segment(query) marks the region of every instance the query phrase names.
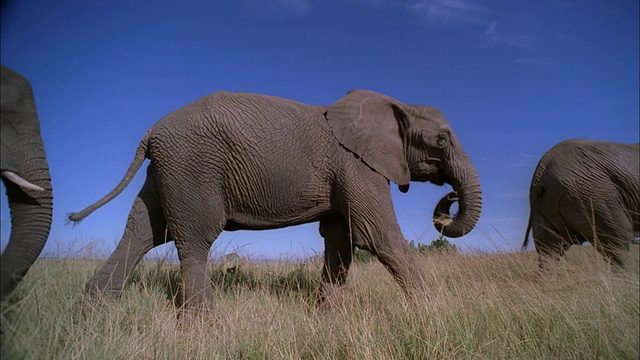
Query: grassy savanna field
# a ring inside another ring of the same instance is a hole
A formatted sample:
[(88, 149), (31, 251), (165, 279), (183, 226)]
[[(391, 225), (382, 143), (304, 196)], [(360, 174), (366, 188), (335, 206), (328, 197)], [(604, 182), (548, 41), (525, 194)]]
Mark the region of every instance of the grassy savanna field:
[(179, 275), (177, 264), (145, 262), (137, 268), (119, 300), (82, 308), (83, 285), (102, 262), (93, 260), (63, 259), (40, 259), (3, 308), (2, 359), (595, 359), (638, 359), (640, 353), (638, 247), (632, 246), (630, 271), (614, 272), (591, 247), (573, 248), (552, 274), (538, 275), (535, 253), (492, 254), (468, 256), (459, 254), (434, 252), (425, 254), (423, 262), (431, 294), (413, 301), (405, 297), (387, 271), (376, 261), (353, 264), (342, 305), (328, 311), (316, 310), (314, 303), (321, 265), (316, 259), (301, 263), (253, 263), (242, 260), (212, 264), (210, 274), (218, 293), (210, 309), (187, 328), (178, 326), (172, 294), (176, 292)]

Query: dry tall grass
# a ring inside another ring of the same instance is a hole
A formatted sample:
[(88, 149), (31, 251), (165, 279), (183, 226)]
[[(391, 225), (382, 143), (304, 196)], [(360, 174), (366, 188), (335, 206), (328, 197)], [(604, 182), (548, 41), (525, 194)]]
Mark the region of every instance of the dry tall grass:
[(355, 264), (346, 287), (343, 305), (328, 312), (315, 310), (314, 297), (321, 266), (320, 262), (264, 264), (244, 263), (212, 265), (211, 277), (218, 290), (210, 312), (202, 315), (198, 323), (185, 330), (176, 325), (176, 311), (170, 296), (176, 291), (178, 272), (177, 265), (146, 263), (135, 272), (121, 300), (96, 305), (93, 311), (79, 309), (83, 285), (100, 263), (80, 260), (39, 260), (14, 295), (12, 304), (3, 304), (2, 313), (3, 320), (2, 359), (449, 359), (584, 359), (601, 358), (636, 359), (640, 356), (638, 248), (634, 246), (631, 271), (613, 272), (593, 249), (584, 247), (571, 250), (566, 260), (561, 262), (554, 273), (538, 276), (534, 253), (467, 256), (452, 254), (429, 254), (423, 259), (431, 294), (410, 302), (380, 263)]

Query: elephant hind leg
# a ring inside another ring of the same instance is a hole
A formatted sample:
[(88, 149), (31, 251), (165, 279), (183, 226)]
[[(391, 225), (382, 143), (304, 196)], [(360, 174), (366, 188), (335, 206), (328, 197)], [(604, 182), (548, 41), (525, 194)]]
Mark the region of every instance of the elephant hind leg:
[(134, 202), (130, 211), (124, 233), (116, 248), (107, 261), (86, 285), (86, 291), (91, 294), (107, 294), (117, 297), (121, 295), (126, 280), (134, 268), (148, 251), (157, 246), (163, 244), (167, 241), (166, 223), (155, 182), (153, 168), (149, 166), (147, 172), (147, 178), (142, 188)]
[(182, 313), (192, 310), (198, 311), (206, 301), (212, 298), (213, 292), (212, 286), (207, 269), (209, 251), (214, 241), (224, 229), (226, 220), (223, 200), (218, 197), (199, 197), (205, 201), (185, 202), (190, 197), (182, 196), (174, 197), (178, 193), (172, 193), (164, 200), (172, 204), (171, 214), (167, 213), (167, 225), (174, 238), (180, 262), (181, 276), (181, 292), (178, 303)]
[(324, 264), (322, 272), (322, 281), (318, 294), (317, 302), (319, 307), (332, 306), (340, 303), (342, 296), (342, 288), (346, 280), (353, 256), (353, 245), (349, 233), (348, 225), (341, 216), (340, 218), (320, 220), (320, 233), (323, 237), (325, 243)]
[(539, 216), (534, 223), (532, 227), (533, 234), (536, 251), (538, 254), (539, 269), (544, 270), (548, 270), (556, 264), (559, 259), (563, 256), (570, 246), (570, 241), (565, 238), (571, 235), (567, 231), (563, 234), (558, 231), (550, 222), (546, 221), (543, 217)]

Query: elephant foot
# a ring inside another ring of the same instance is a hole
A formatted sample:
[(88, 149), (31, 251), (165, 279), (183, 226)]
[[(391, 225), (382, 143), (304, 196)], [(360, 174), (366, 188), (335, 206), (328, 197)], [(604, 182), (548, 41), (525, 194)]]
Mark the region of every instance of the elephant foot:
[(420, 302), (425, 300), (432, 301), (432, 294), (430, 289), (432, 284), (424, 266), (421, 262), (422, 258), (420, 255), (413, 254), (411, 255), (405, 255), (404, 261), (401, 263), (405, 264), (396, 268), (401, 270), (393, 275), (405, 295), (408, 299), (414, 302)]
[(187, 296), (183, 288), (178, 291), (175, 304), (178, 309), (177, 315), (178, 323), (178, 329), (186, 329), (193, 328), (193, 326), (202, 326), (205, 322), (209, 323), (217, 318), (217, 312), (215, 309), (215, 305), (214, 300), (216, 297), (212, 288), (208, 286), (208, 288), (198, 290), (190, 296)]
[(417, 279), (414, 279), (410, 285), (404, 289), (405, 296), (409, 303), (419, 307), (427, 304), (431, 304), (435, 299), (432, 293), (428, 288), (425, 282)]
[(318, 293), (316, 301), (316, 306), (319, 310), (324, 311), (329, 311), (343, 306), (344, 302), (344, 291), (342, 286), (334, 284), (323, 283), (318, 290)]
[(201, 328), (204, 326), (208, 326), (218, 321), (219, 314), (215, 307), (209, 300), (198, 304), (187, 304), (178, 308), (177, 315), (177, 330), (182, 331), (192, 331), (194, 327)]
[(91, 281), (85, 285), (84, 293), (84, 297), (88, 299), (96, 299), (108, 301), (113, 301), (118, 299), (122, 296), (123, 292), (123, 288), (111, 288), (107, 286), (102, 286), (95, 282)]
[(104, 312), (109, 312), (109, 307), (116, 303), (116, 298), (112, 296), (106, 296), (100, 293), (93, 293), (85, 291), (79, 295), (78, 299), (74, 302), (72, 306), (73, 312), (79, 314), (85, 318), (91, 314), (95, 313)]
[(80, 314), (86, 315), (95, 311), (99, 311), (108, 308), (108, 306), (116, 303), (123, 293), (122, 289), (117, 290), (113, 289), (108, 290), (102, 289), (94, 282), (91, 281), (86, 284), (83, 292), (79, 295), (79, 299), (73, 304), (73, 308), (77, 310)]
[(203, 318), (201, 309), (185, 308), (179, 308), (177, 315), (177, 329), (180, 331), (186, 331), (203, 324)]

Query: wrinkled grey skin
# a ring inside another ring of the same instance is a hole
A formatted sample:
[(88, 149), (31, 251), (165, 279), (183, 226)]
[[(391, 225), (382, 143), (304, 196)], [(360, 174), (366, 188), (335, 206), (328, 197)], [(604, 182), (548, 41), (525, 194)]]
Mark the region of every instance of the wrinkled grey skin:
[(534, 173), (530, 189), (530, 217), (522, 247), (523, 251), (528, 243), (530, 230), (532, 231), (541, 269), (545, 268), (565, 253), (571, 245), (577, 245), (589, 241), (609, 261), (616, 266), (624, 267), (624, 260), (635, 232), (640, 231), (640, 194), (639, 145), (585, 140), (565, 140), (551, 148), (541, 159)]
[(1, 84), (0, 147), (0, 173), (6, 189), (11, 216), (11, 236), (0, 261), (1, 273), (0, 300), (4, 300), (14, 289), (38, 257), (46, 242), (50, 231), (52, 216), (52, 188), (48, 165), (41, 135), (39, 122), (31, 86), (28, 80), (2, 64), (1, 69)]
[(368, 250), (381, 261), (406, 291), (422, 285), (411, 248), (401, 234), (392, 205), (388, 181), (395, 181), (405, 193), (411, 181), (429, 181), (438, 185), (450, 183), (459, 195), (459, 213), (447, 227), (436, 225), (446, 236), (459, 237), (471, 231), (478, 219), (481, 209), (480, 185), (473, 165), (441, 112), (434, 108), (407, 105), (384, 95), (368, 91), (354, 90), (331, 106), (312, 106), (280, 98), (246, 93), (217, 92), (202, 98), (164, 117), (149, 130), (139, 144), (135, 157), (121, 183), (109, 194), (84, 210), (70, 215), (69, 220), (79, 221), (115, 197), (127, 186), (146, 158), (151, 159), (145, 183), (132, 207), (122, 239), (113, 254), (87, 285), (89, 292), (121, 295), (124, 280), (149, 249), (169, 241), (175, 241), (181, 265), (183, 305), (200, 304), (212, 291), (206, 271), (208, 253), (213, 242), (223, 230), (279, 228), (316, 221), (320, 222), (320, 233), (325, 239), (325, 259), (318, 301), (322, 302), (345, 282), (355, 246)]

